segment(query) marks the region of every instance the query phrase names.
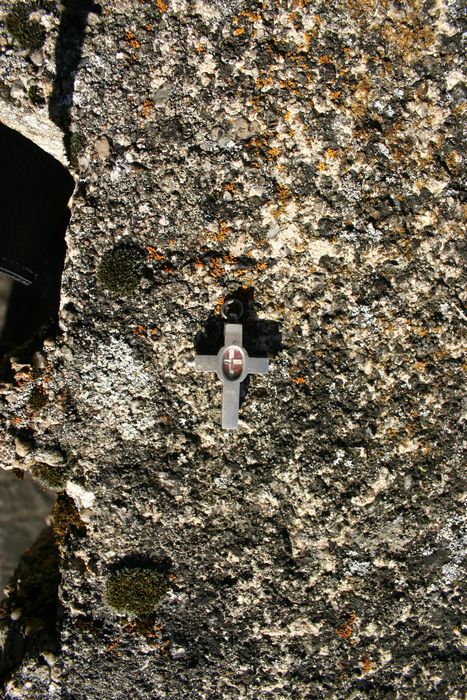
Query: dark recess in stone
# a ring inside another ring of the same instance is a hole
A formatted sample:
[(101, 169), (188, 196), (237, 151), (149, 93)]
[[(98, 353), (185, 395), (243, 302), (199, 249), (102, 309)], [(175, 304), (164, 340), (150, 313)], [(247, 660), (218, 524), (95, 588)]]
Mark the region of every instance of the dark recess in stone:
[[(35, 543), (22, 557), (8, 588), (9, 596), (0, 603), (0, 624), (9, 626), (6, 642), (1, 652), (0, 663), (0, 689), (5, 690), (4, 685), (8, 681), (12, 674), (26, 659), (37, 658), (42, 654), (47, 652), (57, 654), (59, 650), (58, 587), (60, 582), (59, 565), (59, 553), (55, 537), (51, 528), (45, 528)], [(10, 617), (14, 609), (21, 609), (21, 618), (12, 621)]]
[(61, 279), (65, 253), (65, 233), (70, 217), (68, 202), (74, 190), (74, 179), (62, 164), (22, 135), (0, 123), (0, 151), (2, 163), (0, 174), (0, 202), (2, 214), (2, 235), (0, 243), (0, 271), (12, 277), (15, 281), (9, 304), (7, 316), (0, 343), (0, 356), (14, 352), (23, 360), (29, 358), (32, 352), (40, 346), (45, 334), (56, 329)]

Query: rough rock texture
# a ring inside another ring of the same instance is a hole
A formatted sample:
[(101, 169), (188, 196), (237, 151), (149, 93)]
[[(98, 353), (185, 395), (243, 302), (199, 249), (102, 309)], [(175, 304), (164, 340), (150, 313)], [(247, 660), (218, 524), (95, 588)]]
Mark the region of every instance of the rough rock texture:
[[(78, 180), (63, 278), (60, 333), (29, 366), (16, 363), (3, 391), (2, 466), (33, 470), (36, 464), (59, 468), (61, 483), (54, 518), (61, 573), (55, 637), (49, 624), (32, 625), (17, 584), (4, 605), (5, 698), (121, 699), (306, 698), (462, 699), (464, 688), (462, 594), (465, 527), (461, 441), (462, 399), (462, 121), (465, 108), (461, 48), (462, 6), (455, 0), (337, 0), (333, 3), (304, 0), (245, 2), (238, 0), (112, 0), (88, 13), (85, 33), (81, 16), (69, 55), (70, 27), (48, 4), (34, 13), (48, 30), (40, 64), (5, 31), (0, 66), (1, 91), (29, 111), (28, 89), (34, 82), (55, 105), (50, 114), (62, 126)], [(244, 330), (248, 349), (272, 358), (270, 375), (252, 378), (245, 392), (238, 432), (220, 430), (220, 383), (193, 370), (195, 348), (216, 352), (220, 344), (222, 299), (236, 292), (249, 301)], [(172, 587), (152, 616), (132, 619), (109, 608), (104, 595), (110, 575), (133, 566), (165, 571)], [(106, 289), (98, 272), (104, 255), (120, 247), (142, 251), (139, 286), (128, 294), (127, 265), (122, 270), (122, 293)], [(73, 60), (78, 67), (73, 85), (62, 76)], [(50, 582), (57, 561), (49, 554)]]

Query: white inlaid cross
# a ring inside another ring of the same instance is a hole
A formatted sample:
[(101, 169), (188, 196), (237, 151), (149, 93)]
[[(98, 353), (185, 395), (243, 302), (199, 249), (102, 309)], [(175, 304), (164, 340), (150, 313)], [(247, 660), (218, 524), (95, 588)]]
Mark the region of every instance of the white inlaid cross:
[(240, 384), (248, 374), (267, 374), (269, 367), (269, 361), (265, 358), (250, 358), (247, 352), (242, 346), (242, 325), (225, 323), (224, 344), (216, 356), (206, 355), (196, 355), (195, 368), (200, 371), (215, 371), (223, 384), (222, 421), (222, 429), (237, 429), (240, 397)]

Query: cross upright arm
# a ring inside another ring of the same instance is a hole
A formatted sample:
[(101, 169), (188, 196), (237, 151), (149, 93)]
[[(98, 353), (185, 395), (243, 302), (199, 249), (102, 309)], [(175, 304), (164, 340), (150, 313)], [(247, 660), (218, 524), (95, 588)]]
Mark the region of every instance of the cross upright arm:
[(226, 323), (224, 329), (224, 345), (216, 356), (206, 355), (197, 355), (195, 361), (196, 370), (205, 372), (210, 371), (216, 372), (223, 385), (222, 418), (222, 428), (227, 429), (235, 429), (238, 424), (238, 417), (240, 397), (240, 385), (248, 374), (267, 374), (269, 367), (269, 361), (265, 358), (250, 358), (247, 352), (242, 346), (242, 328), (241, 324)]

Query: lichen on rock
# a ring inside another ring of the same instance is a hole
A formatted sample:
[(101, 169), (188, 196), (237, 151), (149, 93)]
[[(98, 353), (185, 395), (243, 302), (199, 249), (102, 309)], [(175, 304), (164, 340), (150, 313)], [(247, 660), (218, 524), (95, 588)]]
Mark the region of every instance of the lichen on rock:
[(39, 49), (43, 46), (46, 36), (46, 31), (43, 25), (38, 21), (29, 17), (31, 9), (29, 5), (18, 1), (7, 15), (5, 19), (5, 26), (10, 33), (20, 45), (23, 48), (32, 51)]
[(144, 616), (154, 612), (169, 589), (169, 583), (167, 575), (152, 569), (139, 567), (119, 569), (110, 574), (106, 584), (105, 595), (106, 603), (120, 613), (124, 613), (135, 616)]
[(129, 244), (120, 244), (104, 254), (100, 262), (97, 275), (99, 283), (107, 290), (113, 294), (123, 296), (127, 295), (134, 291), (140, 282), (142, 266), (145, 257), (140, 248), (135, 245)]

